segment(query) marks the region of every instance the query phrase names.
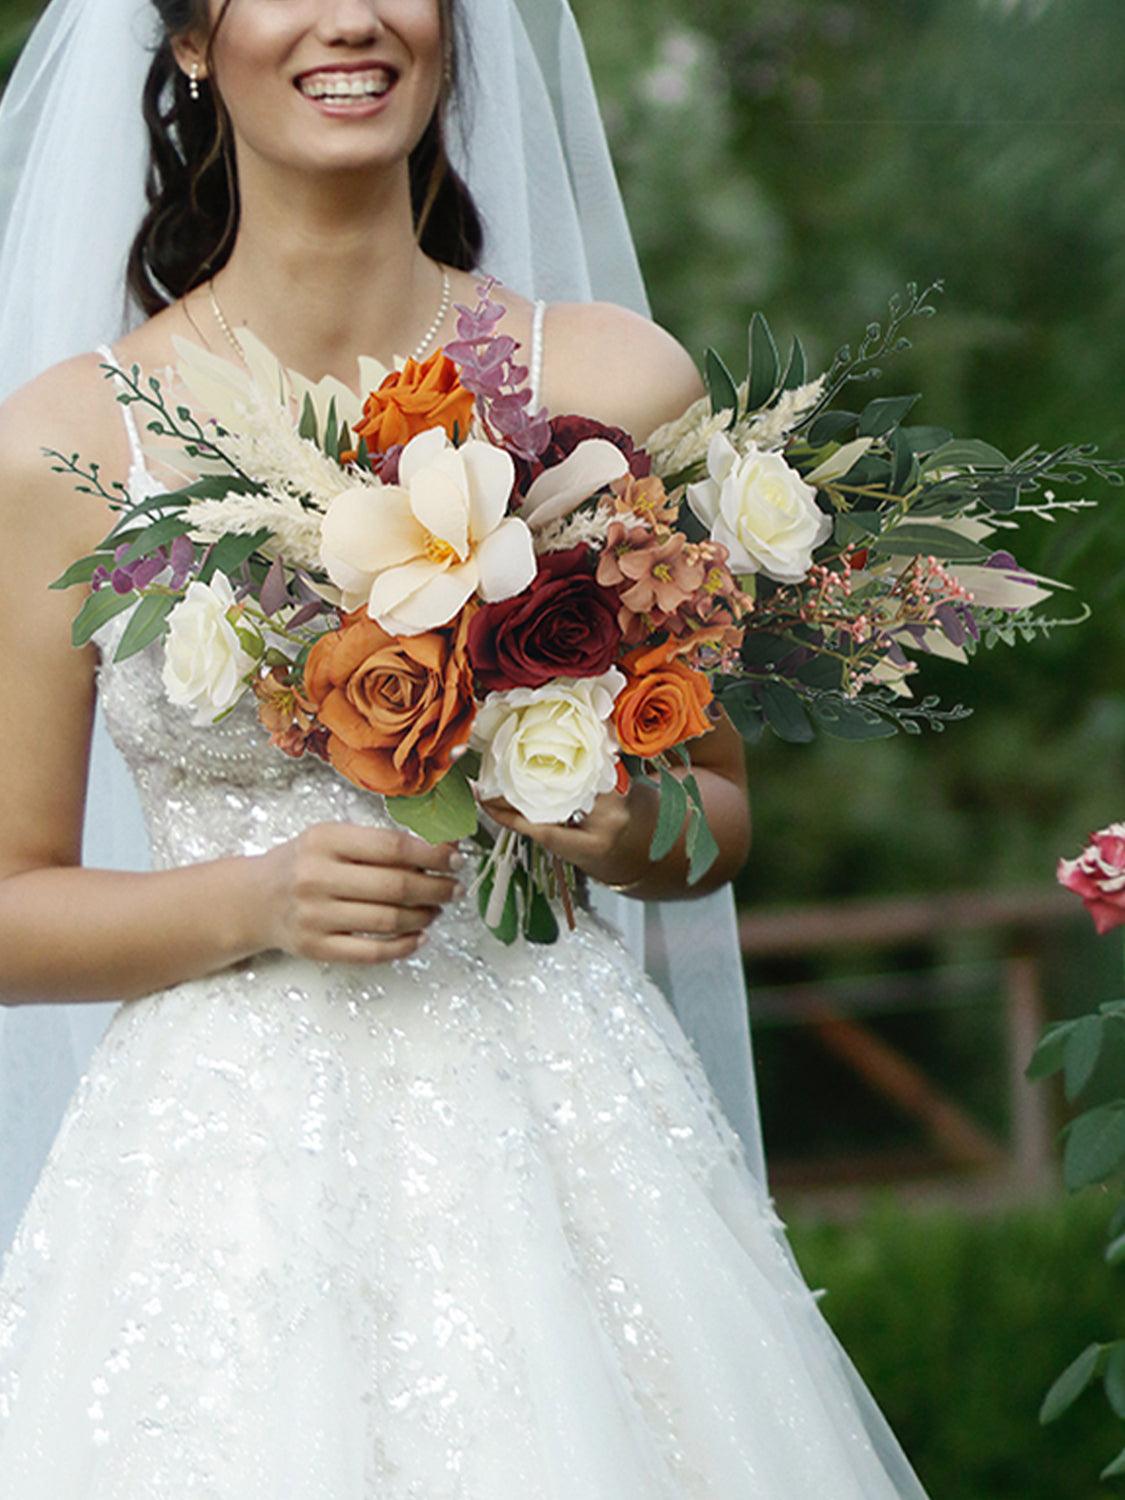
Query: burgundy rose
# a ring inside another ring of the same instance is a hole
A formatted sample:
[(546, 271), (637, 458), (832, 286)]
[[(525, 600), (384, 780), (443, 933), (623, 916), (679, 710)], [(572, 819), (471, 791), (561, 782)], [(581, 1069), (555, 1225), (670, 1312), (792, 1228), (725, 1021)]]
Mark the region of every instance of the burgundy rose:
[(550, 423), (551, 438), (537, 459), (529, 461), (516, 456), (516, 476), (515, 495), (524, 495), (530, 485), (546, 468), (555, 467), (571, 454), (581, 441), (591, 438), (602, 438), (612, 443), (621, 450), (629, 465), (631, 473), (637, 478), (646, 478), (651, 472), (651, 459), (643, 449), (638, 449), (630, 435), (623, 429), (601, 423), (591, 418), (578, 415), (561, 415), (553, 418)]
[(569, 549), (544, 553), (539, 560), (537, 575), (522, 594), (478, 608), (470, 623), (467, 646), (469, 659), (483, 691), (503, 691), (517, 686), (538, 687), (559, 677), (598, 676), (614, 664), (621, 638), (616, 594), (598, 585), (592, 574), (588, 547), (581, 543)]

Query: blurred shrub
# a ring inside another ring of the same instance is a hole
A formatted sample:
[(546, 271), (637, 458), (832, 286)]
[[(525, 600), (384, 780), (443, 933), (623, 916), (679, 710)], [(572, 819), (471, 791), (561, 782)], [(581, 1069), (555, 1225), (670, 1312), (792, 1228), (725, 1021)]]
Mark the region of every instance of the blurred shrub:
[(1110, 1500), (1120, 1491), (1097, 1480), (1097, 1472), (1120, 1448), (1120, 1426), (1097, 1391), (1089, 1394), (1053, 1428), (1037, 1427), (1038, 1406), (1057, 1373), (1089, 1342), (1122, 1333), (1120, 1271), (1110, 1271), (1101, 1258), (1112, 1200), (1096, 1192), (1080, 1199), (1009, 1211), (988, 1220), (971, 1220), (950, 1212), (903, 1213), (888, 1197), (856, 1224), (835, 1226), (791, 1219), (789, 1236), (810, 1286), (828, 1288), (820, 1307), (880, 1404), (930, 1495), (965, 1500)]

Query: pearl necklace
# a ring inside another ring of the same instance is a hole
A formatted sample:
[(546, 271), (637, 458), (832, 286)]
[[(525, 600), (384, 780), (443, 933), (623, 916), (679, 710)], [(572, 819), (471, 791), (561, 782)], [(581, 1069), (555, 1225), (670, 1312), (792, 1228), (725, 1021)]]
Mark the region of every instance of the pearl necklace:
[[(410, 357), (416, 363), (420, 362), (444, 321), (449, 309), (451, 298), (451, 280), (448, 268), (442, 265), (442, 294), (438, 312), (422, 340)], [(245, 351), (222, 311), (211, 279), (207, 282), (213, 314), (220, 327), (240, 359), (246, 364)]]

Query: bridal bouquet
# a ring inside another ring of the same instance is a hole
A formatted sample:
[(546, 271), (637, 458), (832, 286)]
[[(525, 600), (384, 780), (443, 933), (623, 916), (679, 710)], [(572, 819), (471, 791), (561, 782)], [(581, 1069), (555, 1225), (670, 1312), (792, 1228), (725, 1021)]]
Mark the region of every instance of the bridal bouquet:
[(354, 784), (383, 796), (390, 815), (432, 842), (475, 836), (483, 851), (476, 882), (483, 919), (501, 939), (554, 940), (560, 908), (572, 924), (575, 871), (507, 828), (494, 839), (480, 826), (476, 796), (502, 797), (534, 823), (567, 822), (638, 777), (657, 784), (661, 801), (650, 857), (663, 859), (684, 831), (693, 883), (718, 854), (691, 766), (690, 742), (713, 729), (720, 703), (747, 741), (769, 728), (791, 741), (826, 733), (862, 740), (964, 716), (910, 690), (925, 655), (968, 659), (975, 648), (1072, 624), (1033, 612), (1060, 584), (1026, 572), (1001, 540), (1025, 517), (1077, 510), (1091, 502), (1058, 500), (1051, 489), (1084, 468), (1121, 482), (1090, 446), (1028, 451), (1016, 458), (936, 427), (906, 424), (917, 395), (876, 398), (852, 412), (839, 396), (877, 373), (873, 360), (908, 345), (901, 324), (934, 311), (925, 293), (892, 299), (887, 327), (872, 323), (856, 356), (843, 347), (827, 372), (809, 380), (799, 339), (784, 366), (765, 318), (753, 317), (748, 375), (739, 383), (713, 350), (706, 353), (707, 396), (637, 446), (626, 433), (583, 416), (531, 411), (527, 376), (487, 279), (475, 307), (458, 305), (457, 338), (422, 363), (359, 362), (364, 401), (338, 380), (305, 381), (244, 332), (244, 368), (181, 339), (165, 380), (105, 366), (144, 414), (147, 452), (183, 479), (180, 487), (141, 498), (103, 487), (96, 468), (51, 451), (59, 467), (121, 514), (107, 537), (50, 586), (91, 586), (72, 631), (79, 646), (115, 614), (130, 611), (115, 661), (162, 640), (165, 692), (201, 726), (225, 718), (249, 696), (272, 743), (288, 756), (318, 755)]

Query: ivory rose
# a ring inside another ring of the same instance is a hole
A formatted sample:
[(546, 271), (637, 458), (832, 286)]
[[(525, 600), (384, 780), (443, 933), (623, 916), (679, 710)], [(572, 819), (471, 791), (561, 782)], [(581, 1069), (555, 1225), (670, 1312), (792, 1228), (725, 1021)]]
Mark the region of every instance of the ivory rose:
[(728, 565), (734, 574), (761, 572), (778, 582), (801, 582), (811, 568), (813, 550), (828, 538), (833, 519), (816, 505), (816, 491), (777, 453), (761, 451), (752, 444), (742, 457), (724, 432), (713, 435), (708, 448), (708, 479), (688, 486), (687, 496), (690, 509), (710, 530), (711, 539), (728, 547)]
[(613, 717), (620, 748), (627, 753), (649, 758), (712, 729), (714, 725), (705, 711), (714, 696), (706, 674), (689, 667), (677, 658), (683, 649), (683, 642), (671, 638), (655, 648), (640, 647), (628, 653), (621, 664), (628, 678), (615, 703)]
[(575, 813), (589, 812), (598, 794), (614, 790), (617, 785), (618, 748), (610, 723), (614, 699), (626, 681), (621, 672), (614, 667), (597, 677), (578, 679), (561, 678), (543, 686), (488, 694), (478, 712), (470, 743), (482, 753), (478, 790), (483, 798), (502, 796), (525, 817), (536, 823), (563, 823)]
[(463, 613), (451, 631), (420, 633), (400, 639), (388, 634), (361, 609), (347, 615), (341, 628), (318, 639), (305, 663), (303, 701), (328, 731), (327, 754), (332, 765), (352, 783), (384, 795), (415, 795), (429, 790), (451, 766), (453, 749), (468, 740), (474, 717), (471, 670), (465, 647), (471, 610)]
[(455, 425), (462, 439), (467, 438), (474, 407), (474, 397), (460, 382), (456, 364), (439, 348), (421, 364), (409, 358), (402, 370), (387, 374), (378, 389), (367, 396), (362, 419), (352, 427), (357, 436), (365, 439), (370, 450), (384, 452), (395, 443), (404, 444), (419, 433), (440, 426), (452, 439)]
[(398, 484), (354, 486), (333, 498), (321, 526), (320, 561), (340, 590), (345, 611), (366, 604), (370, 616), (390, 634), (405, 636), (434, 629), (451, 621), (475, 592), (486, 601), (502, 600), (525, 589), (537, 572), (530, 530), (522, 519), (506, 514), (515, 469), (509, 453), (480, 440), (470, 440), (455, 449), (441, 428), (420, 432), (401, 450)]
[(1087, 848), (1074, 860), (1059, 859), (1056, 876), (1061, 884), (1081, 897), (1099, 933), (1104, 935), (1118, 926), (1125, 925), (1125, 823), (1114, 823), (1091, 835)]
[(211, 724), (217, 715), (232, 706), (245, 691), (247, 673), (255, 666), (255, 658), (246, 651), (226, 613), (235, 602), (229, 578), (217, 571), (210, 583), (192, 580), (183, 599), (169, 613), (162, 676), (165, 691), (172, 704), (195, 710), (192, 722), (200, 726)]

